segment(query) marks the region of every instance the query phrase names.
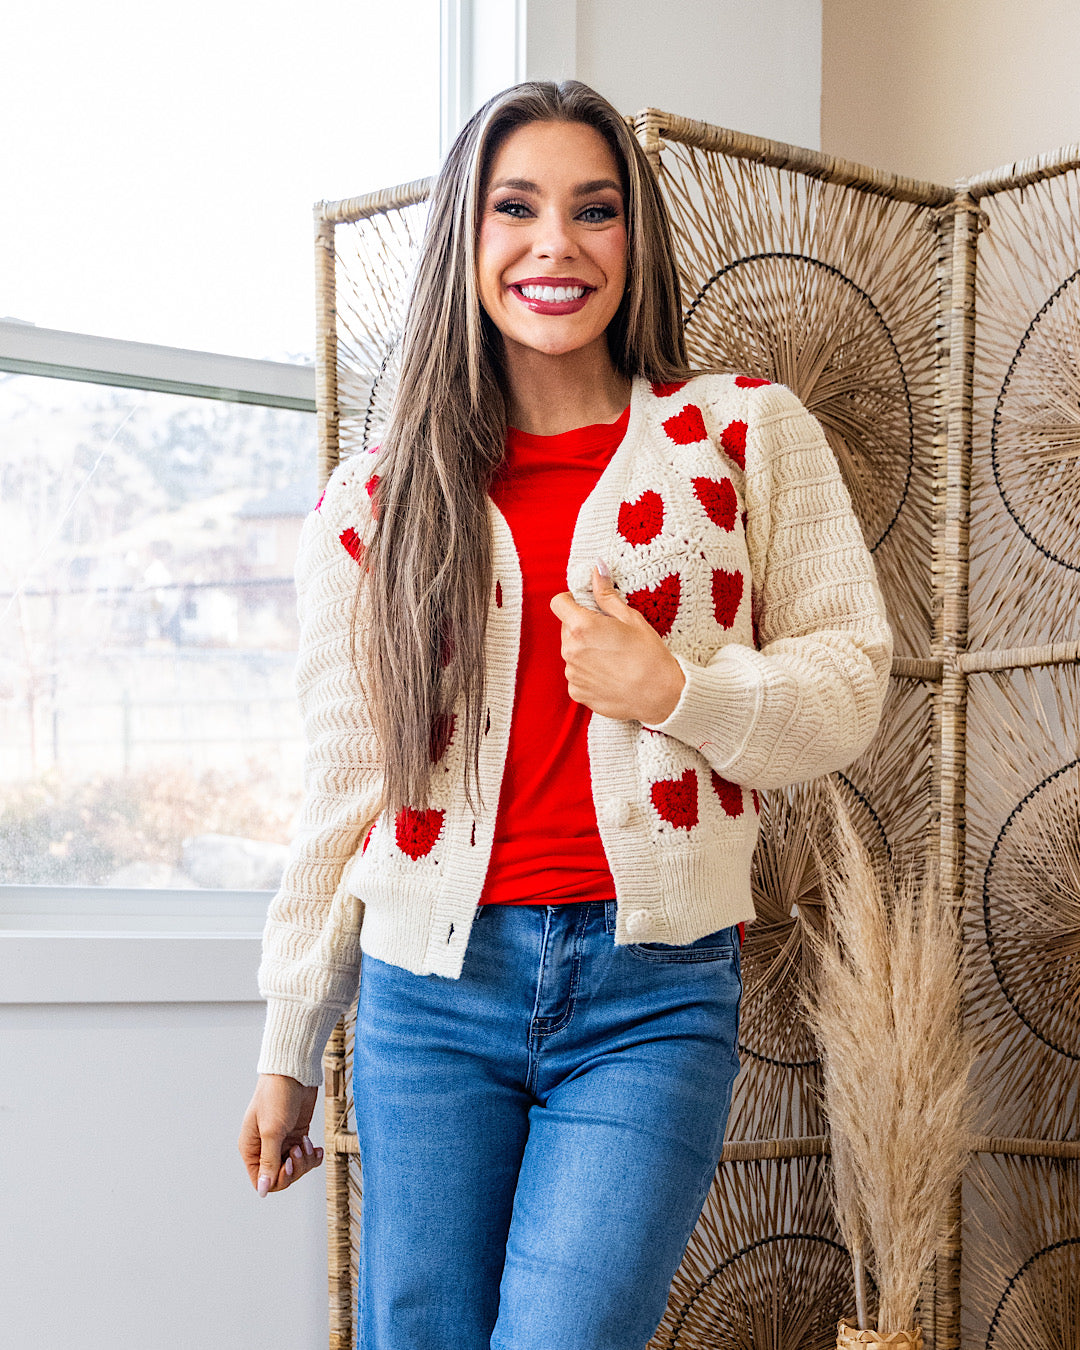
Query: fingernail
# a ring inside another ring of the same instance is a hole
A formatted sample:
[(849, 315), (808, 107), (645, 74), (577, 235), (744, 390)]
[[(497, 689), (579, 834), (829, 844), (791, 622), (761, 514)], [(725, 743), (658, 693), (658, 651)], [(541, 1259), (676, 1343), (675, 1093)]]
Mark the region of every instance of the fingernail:
[(607, 562), (603, 558), (598, 558), (596, 564), (598, 570), (601, 576), (606, 579), (611, 579), (611, 571)]
[(257, 1190), (260, 1197), (264, 1198), (269, 1192), (271, 1184), (271, 1177), (265, 1173), (259, 1176), (257, 1186)]
[(305, 1136), (302, 1142), (303, 1142), (304, 1153), (310, 1156), (314, 1153), (314, 1148), (310, 1139)]
[(294, 1169), (293, 1160), (291, 1155), (286, 1161), (284, 1170), (288, 1176), (292, 1176)]

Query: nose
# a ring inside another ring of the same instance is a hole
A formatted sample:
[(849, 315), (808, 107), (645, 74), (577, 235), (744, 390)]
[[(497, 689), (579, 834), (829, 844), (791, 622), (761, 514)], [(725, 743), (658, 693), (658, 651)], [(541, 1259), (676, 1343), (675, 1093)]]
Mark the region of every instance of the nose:
[(532, 249), (535, 257), (565, 259), (575, 256), (578, 250), (571, 228), (562, 213), (555, 211), (545, 212), (539, 221)]

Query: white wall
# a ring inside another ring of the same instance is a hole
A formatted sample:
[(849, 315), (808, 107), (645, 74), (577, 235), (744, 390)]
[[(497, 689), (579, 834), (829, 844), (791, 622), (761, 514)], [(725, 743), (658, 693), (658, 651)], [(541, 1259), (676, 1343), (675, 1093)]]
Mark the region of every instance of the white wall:
[[(317, 1350), (327, 1344), (325, 1197), (321, 1172), (279, 1195), (260, 1200), (250, 1187), (234, 1143), (252, 1086), (264, 1008), (255, 995), (259, 916), (168, 916), (159, 909), (144, 922), (129, 915), (122, 930), (102, 928), (103, 916), (42, 915), (6, 914), (0, 937), (0, 1155), (4, 1156), (0, 1267), (4, 1273), (0, 1336), (4, 1350), (38, 1350), (51, 1344), (74, 1350), (287, 1350)], [(313, 1138), (321, 1143), (321, 1099), (313, 1123)]]
[(822, 148), (829, 153), (898, 173), (945, 184), (1080, 140), (1080, 5), (1071, 0), (906, 0), (823, 0)]
[(466, 115), (497, 90), (523, 78), (553, 79), (578, 78), (592, 85), (628, 114), (650, 106), (751, 133), (816, 148), (820, 133), (822, 0), (615, 0), (472, 0), (469, 89), (461, 112)]
[(819, 145), (821, 80), (821, 0), (627, 0), (577, 0), (577, 77), (596, 87), (625, 112), (633, 112), (649, 105), (745, 132), (813, 148)]

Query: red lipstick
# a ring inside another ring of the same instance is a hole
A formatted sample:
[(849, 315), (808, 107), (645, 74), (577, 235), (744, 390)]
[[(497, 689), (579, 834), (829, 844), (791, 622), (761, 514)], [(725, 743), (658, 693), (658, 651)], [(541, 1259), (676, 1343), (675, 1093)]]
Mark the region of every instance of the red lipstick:
[[(587, 303), (594, 289), (582, 280), (572, 277), (534, 277), (521, 279), (509, 284), (509, 288), (522, 303), (534, 313), (550, 315), (564, 315), (574, 313), (582, 309)], [(575, 288), (584, 288), (584, 293), (579, 297), (556, 301), (551, 301), (528, 297), (523, 294), (522, 287)]]

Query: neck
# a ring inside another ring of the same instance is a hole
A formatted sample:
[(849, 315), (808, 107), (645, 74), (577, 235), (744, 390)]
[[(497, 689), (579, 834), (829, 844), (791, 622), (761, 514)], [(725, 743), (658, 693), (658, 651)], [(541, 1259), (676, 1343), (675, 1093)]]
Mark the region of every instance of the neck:
[(585, 349), (559, 356), (552, 356), (507, 344), (506, 367), (509, 397), (508, 418), (510, 425), (531, 434), (553, 435), (587, 425), (616, 421), (629, 402), (631, 381), (614, 369), (605, 341)]

